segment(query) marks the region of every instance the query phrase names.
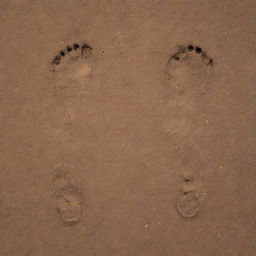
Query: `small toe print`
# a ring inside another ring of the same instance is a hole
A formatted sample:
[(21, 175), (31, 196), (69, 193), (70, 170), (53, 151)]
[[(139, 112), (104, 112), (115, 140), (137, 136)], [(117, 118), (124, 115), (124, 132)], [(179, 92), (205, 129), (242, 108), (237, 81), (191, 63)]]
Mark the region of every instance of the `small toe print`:
[(194, 46), (192, 45), (188, 45), (188, 49), (189, 51), (193, 51), (194, 50)]
[(213, 63), (213, 59), (209, 59), (208, 64), (208, 65), (212, 65)]
[(202, 52), (202, 48), (197, 46), (195, 48), (196, 53), (200, 54)]
[(80, 45), (79, 47), (79, 44), (76, 43), (75, 42), (73, 46), (75, 50), (79, 49)]
[(57, 56), (53, 59), (52, 64), (55, 65), (59, 65), (61, 61), (61, 56)]
[(72, 51), (72, 48), (69, 46), (67, 46), (67, 51), (70, 52)]
[(180, 57), (175, 54), (174, 56), (173, 54), (173, 58), (176, 60), (180, 60)]

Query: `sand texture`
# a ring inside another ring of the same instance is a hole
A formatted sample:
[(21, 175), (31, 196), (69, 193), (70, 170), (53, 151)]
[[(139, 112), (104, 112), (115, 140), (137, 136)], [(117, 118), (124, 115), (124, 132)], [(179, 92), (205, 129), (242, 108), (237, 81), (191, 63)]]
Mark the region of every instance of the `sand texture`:
[(249, 0), (56, 0), (0, 0), (0, 256), (224, 256), (256, 256), (256, 251), (256, 117), (256, 1)]

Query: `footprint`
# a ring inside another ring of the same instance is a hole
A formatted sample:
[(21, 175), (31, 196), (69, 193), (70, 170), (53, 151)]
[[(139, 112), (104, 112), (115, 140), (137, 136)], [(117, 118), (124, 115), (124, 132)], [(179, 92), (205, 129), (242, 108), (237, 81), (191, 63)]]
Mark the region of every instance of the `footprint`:
[(67, 174), (62, 170), (56, 170), (54, 175), (53, 184), (54, 182), (55, 198), (55, 203), (57, 211), (64, 225), (73, 225), (79, 223), (80, 220), (82, 215), (83, 208), (82, 195), (80, 191), (73, 184), (68, 181)]
[(53, 92), (55, 102), (60, 106), (65, 114), (68, 123), (75, 119), (79, 118), (79, 109), (82, 107), (84, 98), (86, 97), (90, 78), (92, 77), (92, 66), (95, 59), (95, 55), (93, 50), (91, 46), (86, 43), (81, 44), (75, 43), (74, 44), (66, 46), (66, 48), (62, 50), (55, 56), (51, 62), (50, 67), (53, 72), (52, 76)]
[(177, 158), (180, 166), (177, 166), (177, 170), (181, 170), (182, 177), (183, 181), (180, 193), (177, 198), (176, 205), (179, 214), (184, 217), (189, 218), (196, 216), (200, 211), (206, 196), (206, 190), (201, 175), (203, 171), (202, 162), (198, 154), (192, 147), (195, 133), (200, 129), (204, 119), (205, 106), (201, 105), (202, 97), (210, 90), (212, 83), (214, 62), (204, 50), (198, 46), (189, 45), (181, 48), (171, 56), (167, 63), (165, 72), (167, 81), (164, 93), (164, 118), (162, 123), (162, 127), (177, 145)]
[(201, 98), (208, 92), (211, 87), (212, 77), (214, 62), (202, 48), (197, 46), (189, 45), (185, 47), (182, 47), (170, 57), (165, 67), (166, 83), (164, 89), (164, 119), (162, 123), (163, 129), (171, 136), (177, 138), (184, 139), (194, 133), (197, 129), (201, 122), (202, 115), (199, 105)]

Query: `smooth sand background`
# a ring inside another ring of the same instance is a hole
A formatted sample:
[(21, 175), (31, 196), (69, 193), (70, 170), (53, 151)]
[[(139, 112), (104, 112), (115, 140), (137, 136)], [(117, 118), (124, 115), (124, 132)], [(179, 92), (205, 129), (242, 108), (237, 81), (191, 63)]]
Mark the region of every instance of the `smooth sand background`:
[[(182, 256), (236, 256), (256, 254), (255, 139), (255, 121), (256, 7), (256, 2), (251, 0), (201, 0), (115, 1), (1, 0), (0, 4), (1, 134), (0, 204), (1, 216), (0, 256), (84, 256), (129, 256), (171, 255)], [(166, 114), (162, 104), (165, 93), (166, 79), (163, 71), (170, 55), (180, 45), (190, 43), (199, 45), (215, 60), (214, 71), (209, 92), (196, 100), (198, 112), (195, 131), (178, 144), (174, 136), (169, 136), (161, 127)], [(91, 77), (84, 83), (86, 94), (78, 97), (79, 88), (74, 91), (72, 85), (63, 81), (63, 88), (56, 88), (56, 76), (50, 70), (49, 65), (55, 55), (69, 44), (84, 40), (93, 47), (95, 54)], [(180, 173), (183, 167), (179, 146), (189, 157), (202, 159), (201, 177), (207, 192), (205, 203), (199, 215), (192, 219), (181, 218), (175, 207), (175, 202), (181, 186)], [(82, 189), (84, 197), (84, 211), (81, 221), (76, 225), (67, 227), (62, 225), (54, 205), (53, 170), (60, 166), (67, 170), (72, 183)], [(62, 91), (66, 85), (69, 89), (65, 92), (69, 97), (69, 103), (77, 109), (74, 120), (68, 124), (62, 106), (65, 97), (56, 97), (56, 90)]]

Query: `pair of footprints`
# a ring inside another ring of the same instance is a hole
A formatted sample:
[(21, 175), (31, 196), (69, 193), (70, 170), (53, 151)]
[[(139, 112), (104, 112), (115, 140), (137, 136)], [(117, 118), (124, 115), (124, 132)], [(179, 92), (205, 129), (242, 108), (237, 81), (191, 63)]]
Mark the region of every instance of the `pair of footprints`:
[[(67, 181), (66, 175), (57, 174), (54, 180), (56, 201), (56, 207), (64, 224), (69, 225), (75, 224), (79, 222), (82, 214), (82, 210), (83, 206), (81, 193), (71, 183)], [(190, 187), (194, 182), (194, 178), (190, 175), (184, 174), (183, 178), (184, 178), (185, 185), (182, 190), (182, 193), (178, 197), (176, 203), (176, 207), (180, 215), (184, 217), (189, 218), (196, 216), (201, 209), (202, 199), (199, 193)], [(75, 43), (71, 46), (67, 46), (66, 49), (60, 51), (58, 55), (55, 56), (51, 63), (52, 71), (59, 71), (62, 65), (66, 63), (82, 61), (78, 65), (83, 65), (84, 63), (88, 63), (92, 55), (92, 47), (87, 44), (81, 44)], [(202, 50), (202, 48), (198, 46), (189, 45), (185, 47), (182, 47), (175, 53), (171, 57), (168, 62), (169, 63), (173, 61), (181, 61), (186, 60), (196, 55), (200, 57), (202, 62), (208, 66), (213, 66), (213, 59), (208, 56), (206, 52)]]

